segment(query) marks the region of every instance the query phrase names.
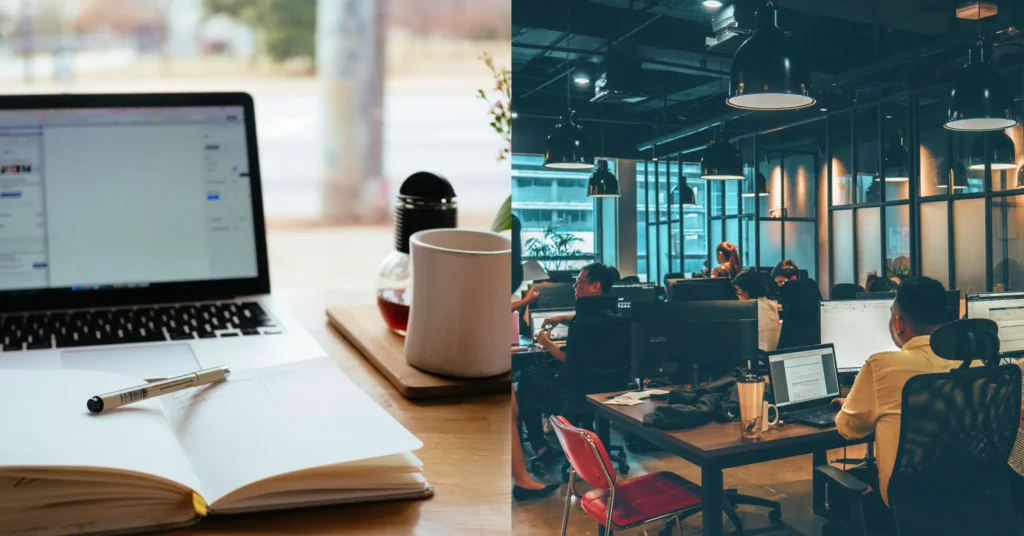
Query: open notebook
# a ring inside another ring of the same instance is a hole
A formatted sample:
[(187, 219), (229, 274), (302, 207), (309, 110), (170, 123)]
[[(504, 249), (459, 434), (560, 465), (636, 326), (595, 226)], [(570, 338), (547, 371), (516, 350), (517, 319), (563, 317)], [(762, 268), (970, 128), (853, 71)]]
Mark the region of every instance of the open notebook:
[(421, 474), (421, 462), (410, 453), (423, 444), (352, 383), (329, 359), (323, 358), (258, 369), (233, 370), (228, 381), (181, 391), (100, 414), (89, 414), (84, 403), (89, 397), (144, 383), (137, 379), (103, 372), (62, 370), (10, 370), (0, 372), (0, 457), (0, 533), (41, 535), (133, 531), (187, 525), (203, 516), (361, 501), (430, 496), (432, 490)]

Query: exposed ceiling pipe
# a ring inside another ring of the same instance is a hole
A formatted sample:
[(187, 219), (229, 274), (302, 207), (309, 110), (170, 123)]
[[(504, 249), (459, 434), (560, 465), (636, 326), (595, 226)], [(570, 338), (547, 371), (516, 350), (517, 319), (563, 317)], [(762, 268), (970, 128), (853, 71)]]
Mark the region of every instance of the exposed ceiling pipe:
[[(596, 51), (590, 53), (591, 55), (609, 50), (613, 47), (629, 37), (673, 10), (676, 7), (684, 3), (687, 0), (678, 0), (672, 4), (666, 7), (665, 10), (647, 20), (614, 41), (608, 43)], [(517, 98), (520, 101), (553, 83), (557, 81), (563, 76), (570, 76), (572, 68), (556, 75), (551, 79), (534, 88)], [(558, 71), (564, 68), (571, 60), (565, 60), (565, 61), (550, 72)]]
[[(662, 67), (666, 70), (711, 77), (726, 78), (731, 74), (727, 71), (717, 70), (653, 59), (636, 58), (637, 60), (646, 66), (655, 66)], [(547, 53), (563, 53), (574, 54), (578, 56), (597, 57), (606, 56), (610, 53), (606, 50), (592, 50), (562, 47), (556, 46), (519, 43), (513, 43), (512, 47), (530, 50), (538, 50)]]
[[(930, 56), (959, 48), (965, 48), (975, 43), (978, 39), (976, 34), (966, 32), (950, 39), (935, 42), (846, 72), (836, 76), (823, 85), (829, 90), (838, 89), (847, 84), (870, 75)], [(749, 114), (749, 112), (738, 115), (735, 111), (726, 114), (639, 144), (637, 148), (642, 151), (656, 146), (675, 141)], [(1009, 28), (991, 34), (985, 38), (990, 39), (1006, 35), (1010, 40), (1020, 38), (1020, 33), (1014, 28)]]

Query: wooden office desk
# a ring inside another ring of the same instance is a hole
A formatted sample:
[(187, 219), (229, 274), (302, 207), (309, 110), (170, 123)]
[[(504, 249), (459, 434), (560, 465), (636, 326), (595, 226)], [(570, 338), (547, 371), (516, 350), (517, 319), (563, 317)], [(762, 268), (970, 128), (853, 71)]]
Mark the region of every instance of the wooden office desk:
[(509, 534), (511, 525), (510, 430), (510, 394), (447, 400), (411, 401), (404, 398), (350, 345), (327, 325), (324, 309), (333, 305), (372, 303), (373, 294), (338, 291), (305, 291), (278, 296), (353, 381), (424, 443), (424, 447), (415, 453), (424, 463), (424, 474), (435, 489), (435, 496), (430, 500), (363, 504), (237, 516), (210, 517), (191, 528), (170, 533), (174, 535), (275, 534), (418, 535)]
[[(719, 536), (723, 534), (722, 505), (724, 495), (723, 469), (796, 456), (811, 453), (813, 460), (812, 467), (827, 464), (826, 450), (869, 441), (869, 439), (849, 442), (840, 436), (834, 427), (823, 429), (797, 424), (790, 424), (767, 431), (758, 442), (741, 442), (739, 423), (710, 423), (693, 429), (671, 432), (645, 427), (642, 422), (643, 416), (665, 402), (648, 401), (634, 406), (611, 406), (602, 402), (622, 392), (588, 395), (588, 403), (594, 405), (598, 435), (607, 446), (609, 435), (609, 421), (638, 436), (700, 467), (703, 505), (702, 520), (704, 536)], [(814, 510), (819, 513), (824, 497), (824, 481), (814, 474)]]

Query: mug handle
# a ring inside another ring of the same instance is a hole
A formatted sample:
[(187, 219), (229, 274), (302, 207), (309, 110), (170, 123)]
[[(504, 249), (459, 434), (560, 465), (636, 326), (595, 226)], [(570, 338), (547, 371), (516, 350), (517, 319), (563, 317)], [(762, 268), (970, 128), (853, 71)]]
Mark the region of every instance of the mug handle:
[[(777, 407), (775, 405), (766, 403), (763, 418), (767, 426), (774, 426), (778, 424), (780, 419), (780, 414)], [(774, 421), (769, 420), (768, 416), (773, 409), (775, 413), (775, 417)]]

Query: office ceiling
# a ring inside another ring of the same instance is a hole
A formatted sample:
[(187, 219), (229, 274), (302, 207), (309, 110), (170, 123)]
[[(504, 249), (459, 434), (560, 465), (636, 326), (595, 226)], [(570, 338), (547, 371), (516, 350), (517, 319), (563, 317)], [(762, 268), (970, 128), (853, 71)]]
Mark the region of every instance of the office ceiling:
[[(753, 26), (753, 14), (762, 0), (723, 0), (738, 24), (731, 34), (713, 31), (711, 12), (698, 0), (513, 0), (512, 5), (513, 106), (520, 116), (549, 120), (567, 110), (567, 91), (571, 97), (571, 105), (581, 118), (623, 125), (651, 125), (636, 143), (706, 125), (726, 117), (729, 134), (752, 132), (822, 114), (817, 106), (800, 111), (745, 114), (725, 105), (731, 56)], [(856, 97), (884, 95), (953, 79), (966, 59), (966, 50), (979, 33), (978, 23), (955, 18), (956, 0), (778, 0), (779, 24), (808, 52), (816, 91), (833, 109), (848, 104)], [(580, 60), (603, 61), (609, 51), (629, 50), (642, 64), (641, 84), (646, 97), (636, 102), (593, 102), (593, 84), (583, 88), (567, 83), (566, 73)], [(981, 30), (986, 36), (1013, 26), (1024, 27), (1024, 1), (1001, 0), (999, 16), (983, 20)], [(1019, 32), (999, 35), (995, 66), (1005, 72), (1020, 68), (1024, 58)], [(710, 129), (677, 141), (672, 149), (706, 143), (712, 134)], [(718, 38), (718, 44), (708, 47), (706, 38)], [(1020, 76), (1011, 78), (1019, 87)]]

